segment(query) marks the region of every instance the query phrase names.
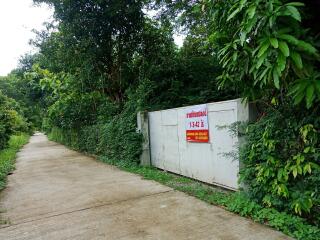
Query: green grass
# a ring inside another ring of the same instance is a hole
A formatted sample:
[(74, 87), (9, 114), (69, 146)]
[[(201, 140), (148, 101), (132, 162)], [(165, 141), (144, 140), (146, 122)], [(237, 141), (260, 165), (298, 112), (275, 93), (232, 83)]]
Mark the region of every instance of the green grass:
[(10, 138), (8, 147), (0, 152), (0, 190), (1, 190), (5, 187), (7, 175), (14, 170), (14, 167), (16, 155), (20, 148), (28, 142), (30, 136), (26, 134), (23, 134), (19, 135), (14, 135)]
[(304, 219), (284, 212), (280, 212), (275, 209), (262, 206), (251, 200), (242, 192), (235, 192), (229, 191), (181, 176), (167, 172), (151, 167), (143, 167), (124, 162), (111, 162), (105, 157), (98, 158), (103, 162), (117, 166), (119, 169), (140, 175), (144, 178), (149, 180), (153, 180), (177, 190), (200, 199), (210, 204), (219, 206), (229, 211), (251, 219), (256, 222), (263, 224), (276, 229), (294, 238), (304, 240), (320, 240), (320, 231), (319, 227), (308, 224)]

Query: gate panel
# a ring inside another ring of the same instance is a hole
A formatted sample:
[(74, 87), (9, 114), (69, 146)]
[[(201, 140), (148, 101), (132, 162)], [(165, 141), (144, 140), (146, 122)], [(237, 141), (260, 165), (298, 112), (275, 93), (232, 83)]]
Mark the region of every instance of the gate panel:
[(234, 189), (238, 189), (238, 174), (239, 170), (238, 147), (238, 137), (230, 131), (229, 126), (233, 123), (240, 121), (247, 121), (249, 118), (249, 107), (241, 103), (240, 98), (236, 100), (207, 104), (208, 113), (209, 135), (209, 143), (203, 143), (187, 142), (186, 136), (185, 121), (187, 107), (153, 112), (149, 112), (149, 127), (150, 139), (151, 161), (153, 166), (205, 182), (222, 186), (227, 188)]

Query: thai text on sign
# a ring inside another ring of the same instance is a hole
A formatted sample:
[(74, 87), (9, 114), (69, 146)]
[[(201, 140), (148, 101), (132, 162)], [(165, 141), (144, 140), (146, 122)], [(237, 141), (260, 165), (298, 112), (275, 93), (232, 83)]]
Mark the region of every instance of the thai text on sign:
[(208, 114), (207, 105), (201, 105), (197, 106), (191, 107), (186, 110), (186, 137), (187, 141), (192, 142), (209, 142), (209, 135), (208, 118)]

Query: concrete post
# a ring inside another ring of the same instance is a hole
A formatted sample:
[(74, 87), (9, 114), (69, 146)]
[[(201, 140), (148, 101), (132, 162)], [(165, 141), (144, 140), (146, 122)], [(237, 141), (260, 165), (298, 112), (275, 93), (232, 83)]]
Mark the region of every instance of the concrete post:
[(150, 148), (149, 137), (149, 127), (148, 112), (139, 112), (137, 115), (137, 122), (138, 130), (141, 134), (142, 133), (143, 138), (142, 147), (142, 153), (140, 157), (140, 164), (143, 166), (151, 166)]

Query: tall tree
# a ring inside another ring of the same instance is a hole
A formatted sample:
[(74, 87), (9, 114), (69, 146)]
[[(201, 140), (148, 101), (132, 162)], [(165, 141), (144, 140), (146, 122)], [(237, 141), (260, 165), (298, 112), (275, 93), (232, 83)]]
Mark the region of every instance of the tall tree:
[[(119, 101), (123, 99), (127, 81), (124, 81), (123, 73), (126, 69), (127, 64), (132, 60), (133, 54), (139, 43), (139, 34), (143, 26), (143, 18), (142, 5), (141, 1), (129, 0), (110, 0), (106, 1), (96, 0), (77, 0), (73, 1), (59, 0), (35, 0), (34, 3), (47, 3), (53, 6), (55, 11), (54, 16), (58, 23), (57, 32), (46, 36), (38, 44), (41, 48), (43, 53), (47, 58), (51, 59), (50, 53), (53, 46), (56, 53), (52, 56), (55, 57), (63, 55), (63, 69), (67, 68), (68, 72), (76, 75), (81, 82), (78, 86), (81, 86), (83, 91), (95, 89), (107, 94), (114, 100)], [(56, 43), (55, 45), (50, 44), (46, 47), (47, 42)], [(58, 62), (60, 59), (56, 59), (49, 62)]]

